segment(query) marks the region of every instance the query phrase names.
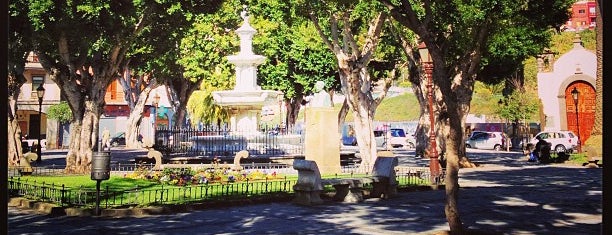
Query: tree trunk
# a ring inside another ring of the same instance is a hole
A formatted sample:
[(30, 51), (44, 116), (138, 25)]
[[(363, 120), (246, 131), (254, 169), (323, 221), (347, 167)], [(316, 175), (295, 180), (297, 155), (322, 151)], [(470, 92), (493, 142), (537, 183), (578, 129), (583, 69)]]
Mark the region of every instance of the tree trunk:
[[(7, 146), (8, 154), (7, 158), (8, 160), (8, 166), (13, 166), (18, 165), (19, 157), (23, 155), (21, 141), (21, 135), (22, 137), (21, 129), (18, 122), (16, 110), (17, 110), (16, 103), (17, 105), (17, 100), (20, 89), (10, 89), (12, 86), (9, 85), (9, 108), (8, 117), (7, 121), (8, 127)], [(11, 76), (9, 76), (9, 80), (12, 80)], [(8, 82), (11, 84), (14, 80), (13, 80)]]
[(125, 131), (126, 148), (133, 149), (140, 148), (141, 143), (138, 140), (138, 136), (141, 135), (140, 131), (140, 125), (142, 121), (144, 110), (146, 103), (147, 98), (152, 90), (150, 86), (147, 86), (144, 90), (140, 92), (137, 101), (131, 111), (127, 121), (128, 123), (126, 133)]
[(340, 129), (344, 125), (349, 108), (348, 103), (346, 97), (344, 99), (341, 107), (338, 114), (338, 126)]
[[(447, 140), (445, 146), (446, 169), (445, 186), (446, 197), (445, 210), (446, 217), (452, 234), (463, 234), (463, 225), (460, 219), (458, 207), (458, 193), (459, 189), (458, 178), (458, 172), (461, 167), (460, 163), (460, 159), (464, 154), (465, 145), (461, 144), (463, 141), (463, 130), (461, 122), (462, 119), (456, 111), (447, 111), (448, 117), (445, 121), (449, 124), (444, 127), (444, 134)], [(449, 110), (453, 110), (456, 105), (448, 105)]]
[(21, 130), (18, 123), (17, 119), (13, 117), (9, 117), (8, 122), (8, 136), (7, 141), (8, 139), (8, 166), (14, 166), (18, 165), (19, 157), (23, 155), (21, 145)]
[(596, 135), (601, 136), (602, 134), (603, 112), (603, 84), (602, 86), (603, 75), (602, 70), (603, 66), (602, 62), (603, 50), (603, 20), (601, 16), (601, 11), (600, 7), (602, 0), (597, 0), (596, 11), (597, 18), (596, 19), (596, 56), (597, 60), (596, 77), (596, 98), (595, 115), (595, 119), (593, 127), (591, 131), (591, 137)]
[(23, 155), (21, 141), (22, 132), (17, 119), (17, 103), (21, 90), (21, 86), (27, 81), (23, 74), (25, 63), (16, 64), (16, 61), (9, 61), (9, 75), (7, 79), (8, 110), (7, 117), (8, 130), (7, 143), (7, 154), (8, 166), (13, 166), (18, 165), (19, 157)]
[(83, 116), (72, 123), (70, 128), (71, 132), (71, 141), (69, 150), (66, 159), (66, 173), (86, 173), (90, 171), (93, 152), (96, 145), (100, 147), (98, 142), (99, 124), (99, 120), (103, 110), (98, 103), (89, 100), (84, 102), (85, 104), (85, 110)]
[(303, 98), (303, 96), (299, 95), (295, 97), (294, 97), (289, 100), (289, 102), (286, 102), (287, 113), (287, 117), (286, 119), (287, 123), (287, 127), (291, 127), (295, 126), (296, 121), (299, 114), (300, 108), (302, 104)]
[(355, 124), (354, 127), (360, 154), (362, 160), (361, 167), (369, 172), (372, 168), (377, 156), (377, 148), (374, 137), (374, 132), (373, 120), (376, 106), (369, 95), (370, 89), (363, 93), (362, 86), (368, 86), (366, 81), (370, 81), (370, 77), (360, 77), (369, 75), (364, 66), (347, 66), (350, 64), (357, 64), (346, 60), (339, 59), (340, 79), (343, 80), (343, 89), (349, 108), (352, 110)]

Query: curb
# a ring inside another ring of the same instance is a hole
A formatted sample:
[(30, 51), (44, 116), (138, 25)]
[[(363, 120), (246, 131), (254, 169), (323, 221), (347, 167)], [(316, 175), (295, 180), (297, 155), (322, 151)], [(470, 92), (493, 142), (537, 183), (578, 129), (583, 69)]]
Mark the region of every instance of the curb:
[[(120, 218), (133, 217), (133, 218), (180, 213), (217, 208), (237, 207), (246, 205), (285, 202), (291, 202), (295, 197), (291, 194), (282, 194), (259, 198), (233, 199), (214, 200), (212, 201), (175, 205), (167, 205), (129, 208), (116, 208), (106, 209), (100, 208), (100, 215), (95, 215), (95, 208), (89, 208), (62, 207), (52, 203), (36, 201), (21, 197), (10, 198), (8, 202), (8, 206), (28, 210), (32, 210), (40, 214), (46, 214), (50, 216), (93, 217)], [(432, 186), (424, 186), (404, 188), (398, 188), (398, 192), (413, 192), (420, 191), (441, 190), (445, 189), (443, 184), (436, 188), (432, 188)], [(327, 196), (331, 198), (331, 195), (324, 195)]]
[(245, 199), (227, 199), (187, 204), (154, 206), (145, 207), (125, 208), (100, 209), (100, 216), (95, 215), (95, 208), (89, 208), (60, 207), (52, 203), (35, 201), (22, 197), (10, 198), (7, 206), (21, 209), (32, 210), (40, 214), (46, 214), (50, 216), (96, 217), (118, 218), (133, 217), (144, 217), (148, 216), (170, 214), (201, 210), (216, 208), (221, 208), (234, 207), (255, 204), (261, 204), (279, 202), (289, 202), (294, 198), (291, 194), (261, 198)]

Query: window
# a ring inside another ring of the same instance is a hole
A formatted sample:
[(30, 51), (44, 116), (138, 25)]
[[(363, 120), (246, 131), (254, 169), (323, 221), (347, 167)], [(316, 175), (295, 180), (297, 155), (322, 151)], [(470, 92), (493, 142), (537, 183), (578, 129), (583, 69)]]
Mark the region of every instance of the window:
[(589, 13), (592, 14), (596, 14), (595, 7), (590, 7), (589, 9)]
[(37, 88), (42, 84), (44, 84), (44, 76), (38, 75), (34, 75), (32, 78), (32, 86), (31, 90), (33, 94), (33, 98), (37, 98), (36, 93)]
[(109, 87), (110, 99), (113, 100), (117, 98), (117, 84), (114, 80), (113, 83), (112, 81)]
[(580, 14), (584, 14), (586, 11), (583, 9), (579, 9), (581, 10), (578, 10), (579, 15)]

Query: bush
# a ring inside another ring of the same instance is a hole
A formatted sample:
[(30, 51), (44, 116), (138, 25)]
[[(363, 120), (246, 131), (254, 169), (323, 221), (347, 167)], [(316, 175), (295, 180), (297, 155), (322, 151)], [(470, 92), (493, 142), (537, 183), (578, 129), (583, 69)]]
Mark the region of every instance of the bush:
[(247, 181), (266, 180), (279, 179), (283, 177), (275, 172), (276, 171), (269, 172), (257, 170), (240, 170), (240, 171), (217, 167), (210, 169), (205, 169), (194, 171), (190, 167), (182, 168), (165, 168), (162, 172), (149, 170), (143, 167), (138, 169), (131, 173), (124, 176), (133, 179), (143, 179), (169, 185), (176, 185), (181, 186), (214, 183), (227, 183)]

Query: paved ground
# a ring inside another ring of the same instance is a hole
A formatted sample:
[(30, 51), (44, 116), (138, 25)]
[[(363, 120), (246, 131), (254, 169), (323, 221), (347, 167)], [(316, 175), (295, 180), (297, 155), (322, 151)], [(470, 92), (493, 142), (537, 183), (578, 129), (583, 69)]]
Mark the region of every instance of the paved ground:
[[(132, 218), (72, 217), (63, 216), (53, 217), (9, 207), (8, 222), (8, 234), (214, 234), (428, 234), (443, 233), (449, 229), (444, 214), (444, 190), (435, 191), (403, 192), (397, 197), (387, 200), (370, 199), (361, 204), (327, 203), (313, 207), (298, 206), (290, 203), (274, 203), (202, 210), (193, 212)], [(522, 161), (519, 152), (508, 152), (469, 151), (468, 155), (482, 166), (474, 169), (462, 169), (460, 173), (459, 214), (466, 228), (490, 234), (602, 234), (602, 169), (588, 169), (583, 167), (558, 164), (548, 165), (538, 165)], [(408, 163), (422, 161), (400, 151), (400, 162)]]

